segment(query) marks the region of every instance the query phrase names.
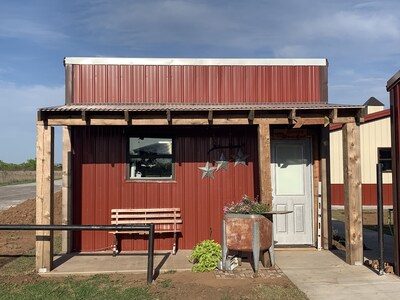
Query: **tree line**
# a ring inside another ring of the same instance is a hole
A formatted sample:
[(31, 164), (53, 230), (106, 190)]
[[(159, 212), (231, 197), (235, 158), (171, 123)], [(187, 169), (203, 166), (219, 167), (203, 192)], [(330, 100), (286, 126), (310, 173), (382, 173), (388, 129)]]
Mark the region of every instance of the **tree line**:
[[(35, 171), (36, 169), (36, 159), (28, 159), (27, 161), (19, 164), (12, 163), (8, 163), (1, 160), (0, 161), (0, 171)], [(60, 164), (55, 164), (54, 167), (55, 170), (60, 170), (62, 169), (62, 165)]]

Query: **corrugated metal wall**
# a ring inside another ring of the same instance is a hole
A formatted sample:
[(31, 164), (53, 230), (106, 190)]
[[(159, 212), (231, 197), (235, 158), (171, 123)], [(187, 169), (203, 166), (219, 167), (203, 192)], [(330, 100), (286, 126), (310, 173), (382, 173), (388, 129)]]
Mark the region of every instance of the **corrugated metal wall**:
[[(362, 205), (377, 206), (377, 184), (362, 184)], [(344, 206), (344, 184), (331, 184), (331, 195), (332, 205), (337, 205)], [(393, 205), (393, 201), (392, 184), (383, 184), (383, 199), (384, 205)]]
[[(257, 141), (256, 127), (223, 127), (219, 129), (192, 127), (184, 129), (174, 128), (169, 132), (174, 135), (175, 161), (175, 180), (168, 182), (130, 182), (126, 180), (126, 136), (122, 127), (73, 127), (73, 157), (74, 179), (73, 206), (74, 224), (110, 224), (110, 209), (116, 208), (171, 207), (180, 207), (182, 211), (183, 225), (179, 245), (179, 249), (190, 249), (201, 240), (211, 238), (221, 243), (221, 225), (224, 205), (233, 201), (238, 201), (244, 193), (253, 196), (259, 192)], [(222, 170), (215, 174), (215, 179), (201, 179), (201, 172), (198, 167), (204, 166), (206, 161), (216, 161), (222, 151), (227, 159), (237, 152), (238, 148), (222, 149), (208, 152), (212, 145), (210, 139), (211, 135), (215, 144), (223, 146), (242, 145), (241, 150), (248, 155), (248, 166), (239, 165), (235, 168), (233, 162), (229, 163), (229, 171)], [(106, 232), (74, 232), (74, 251), (97, 251), (110, 248), (112, 244), (112, 235)], [(122, 250), (146, 249), (148, 243), (142, 239), (133, 240), (129, 238), (122, 240)], [(162, 240), (157, 237), (155, 245), (157, 249), (170, 249), (172, 245), (172, 236), (163, 236)], [(145, 134), (151, 127), (133, 128), (137, 134)], [(168, 129), (164, 128), (164, 134)]]
[(257, 103), (280, 102), (327, 102), (324, 91), (327, 84), (326, 79), (321, 78), (325, 72), (321, 72), (321, 68), (328, 68), (317, 66), (157, 66), (117, 65), (73, 65), (73, 97), (72, 102), (76, 104), (83, 103), (185, 103), (189, 104), (202, 103)]
[(387, 82), (387, 89), (390, 94), (391, 120), (392, 146), (392, 160), (393, 184), (393, 195), (394, 199), (393, 203), (394, 215), (394, 268), (396, 275), (400, 276), (400, 206), (399, 197), (400, 193), (399, 189), (400, 171), (400, 122), (399, 124), (400, 116), (400, 70)]

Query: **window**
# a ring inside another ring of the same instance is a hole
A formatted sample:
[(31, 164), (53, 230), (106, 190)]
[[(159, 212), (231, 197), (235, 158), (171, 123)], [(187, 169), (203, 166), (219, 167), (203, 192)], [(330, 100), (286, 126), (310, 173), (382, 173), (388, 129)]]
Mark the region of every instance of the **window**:
[(173, 159), (172, 140), (171, 138), (137, 137), (129, 137), (129, 161), (128, 179), (172, 179), (173, 169)]
[(378, 148), (378, 163), (384, 164), (383, 165), (383, 171), (387, 172), (391, 172), (392, 170), (392, 169), (391, 148)]

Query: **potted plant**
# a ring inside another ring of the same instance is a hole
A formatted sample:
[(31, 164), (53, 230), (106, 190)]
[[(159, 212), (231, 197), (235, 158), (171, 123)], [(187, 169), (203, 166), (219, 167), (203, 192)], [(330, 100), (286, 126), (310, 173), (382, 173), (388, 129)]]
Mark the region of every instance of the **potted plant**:
[(219, 244), (213, 240), (203, 240), (194, 247), (190, 256), (189, 261), (194, 264), (192, 270), (195, 272), (204, 272), (211, 271), (217, 268), (218, 263), (222, 257), (222, 252), (220, 244)]
[(229, 250), (233, 250), (241, 252), (251, 252), (253, 256), (253, 266), (256, 273), (258, 270), (258, 262), (261, 254), (262, 261), (264, 266), (267, 264), (266, 260), (270, 261), (266, 251), (272, 246), (272, 223), (264, 214), (270, 211), (269, 205), (259, 202), (257, 198), (253, 199), (246, 195), (244, 195), (240, 202), (228, 204), (224, 207), (223, 230), (223, 235), (222, 239), (223, 245), (222, 262), (224, 267)]

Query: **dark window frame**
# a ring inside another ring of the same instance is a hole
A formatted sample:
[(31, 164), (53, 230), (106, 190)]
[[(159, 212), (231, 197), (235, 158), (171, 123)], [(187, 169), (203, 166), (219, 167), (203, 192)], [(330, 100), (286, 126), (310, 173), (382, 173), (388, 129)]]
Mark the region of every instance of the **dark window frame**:
[[(383, 165), (383, 172), (388, 173), (392, 172), (392, 162), (391, 151), (391, 147), (378, 147), (377, 149), (378, 163), (382, 163)], [(388, 151), (390, 154), (390, 158), (384, 157), (382, 159), (381, 155), (382, 157), (381, 151)], [(388, 161), (390, 166), (390, 168), (387, 164)]]
[[(145, 135), (131, 134), (127, 135), (126, 148), (126, 180), (129, 181), (164, 181), (168, 182), (175, 181), (175, 140), (172, 136), (168, 135), (155, 135), (149, 134)], [(158, 177), (154, 176), (150, 177), (131, 177), (131, 162), (136, 158), (142, 158), (146, 159), (159, 158), (166, 158), (171, 159), (171, 177)], [(142, 155), (130, 154), (130, 142), (131, 138), (150, 139), (167, 139), (171, 140), (172, 145), (171, 154), (164, 154)]]

